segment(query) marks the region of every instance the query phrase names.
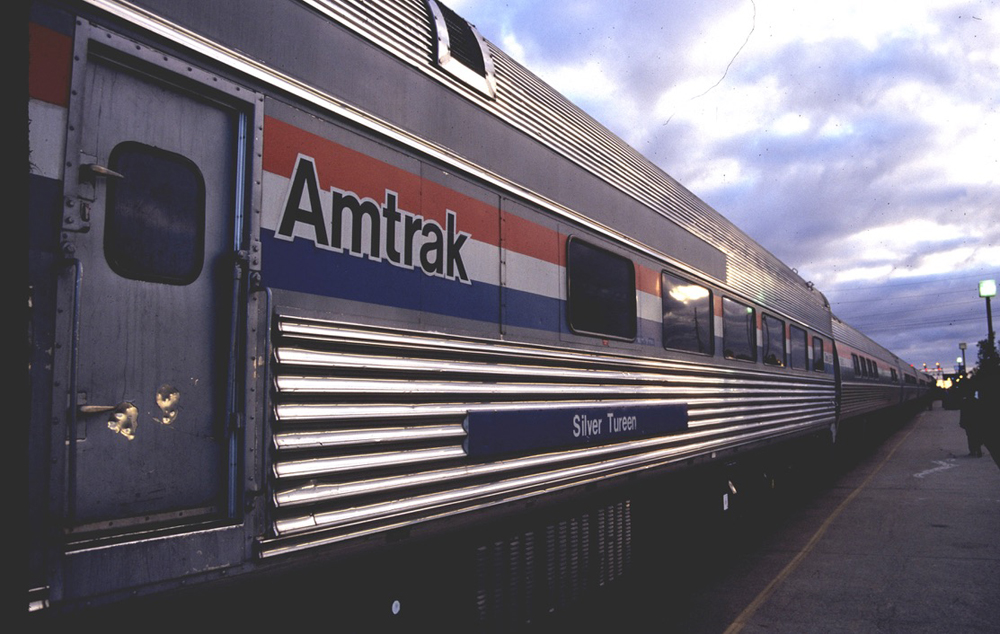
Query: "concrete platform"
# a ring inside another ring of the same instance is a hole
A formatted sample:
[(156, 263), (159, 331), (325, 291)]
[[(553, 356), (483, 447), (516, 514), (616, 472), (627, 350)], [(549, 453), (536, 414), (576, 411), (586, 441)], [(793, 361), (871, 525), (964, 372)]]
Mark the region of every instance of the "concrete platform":
[[(984, 458), (969, 458), (966, 437), (958, 422), (958, 412), (945, 410), (922, 412), (883, 443), (876, 453), (841, 478), (837, 485), (816, 501), (816, 508), (830, 511), (784, 566), (725, 631), (750, 633), (851, 632), (1000, 632), (1000, 470), (984, 448)], [(799, 518), (784, 536), (800, 544), (819, 516), (810, 521)], [(784, 547), (772, 544), (757, 555), (793, 554)]]
[(685, 535), (665, 535), (671, 546), (644, 562), (645, 570), (619, 591), (617, 597), (588, 607), (558, 625), (559, 631), (760, 634), (844, 633), (1000, 633), (1000, 470), (984, 448), (984, 457), (971, 459), (957, 411), (943, 410), (940, 403), (890, 431), (884, 441), (838, 460), (832, 473), (825, 466), (806, 473), (771, 507), (718, 530), (697, 524)]

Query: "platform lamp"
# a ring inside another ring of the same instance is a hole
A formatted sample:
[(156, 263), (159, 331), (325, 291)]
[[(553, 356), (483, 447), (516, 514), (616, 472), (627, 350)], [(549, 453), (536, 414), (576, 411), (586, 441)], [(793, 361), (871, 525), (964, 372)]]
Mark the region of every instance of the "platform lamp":
[(979, 296), (985, 298), (986, 302), (988, 329), (988, 340), (992, 343), (994, 339), (994, 335), (991, 308), (991, 298), (996, 295), (996, 280), (984, 280), (979, 283)]
[(966, 373), (966, 355), (967, 343), (963, 342), (958, 345), (963, 355), (957, 360), (961, 365), (961, 374), (964, 376)]

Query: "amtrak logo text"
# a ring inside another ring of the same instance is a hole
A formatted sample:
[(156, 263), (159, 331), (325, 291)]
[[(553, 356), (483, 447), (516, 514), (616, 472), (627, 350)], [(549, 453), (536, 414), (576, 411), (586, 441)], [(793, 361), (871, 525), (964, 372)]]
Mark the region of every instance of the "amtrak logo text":
[(292, 177), (276, 237), (292, 241), (296, 235), (311, 237), (317, 247), (368, 258), (374, 261), (387, 261), (396, 266), (410, 269), (419, 268), (426, 274), (471, 284), (462, 256), (462, 249), (471, 235), (457, 229), (457, 213), (447, 209), (445, 227), (434, 221), (399, 208), (396, 192), (386, 189), (382, 205), (370, 198), (362, 198), (352, 192), (330, 188), (332, 202), (326, 210), (321, 199), (315, 162), (311, 157), (299, 155)]

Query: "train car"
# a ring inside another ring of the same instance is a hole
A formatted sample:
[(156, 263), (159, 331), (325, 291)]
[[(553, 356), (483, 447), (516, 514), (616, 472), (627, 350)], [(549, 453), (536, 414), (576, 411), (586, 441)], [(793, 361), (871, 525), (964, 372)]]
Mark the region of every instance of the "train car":
[(916, 374), (890, 353), (834, 317), (824, 295), (714, 210), (486, 40), (467, 21), (437, 0), (259, 0), (196, 2), (169, 0), (39, 0), (31, 3), (29, 33), (29, 257), (31, 365), (29, 461), (29, 604), (62, 612), (217, 581), (350, 562), (364, 568), (387, 548), (406, 555), (445, 535), (461, 548), (434, 550), (474, 580), (460, 598), (482, 619), (520, 605), (526, 616), (568, 603), (628, 572), (632, 530), (632, 490), (702, 466), (718, 477), (759, 455), (779, 456), (804, 438), (835, 439), (839, 423), (917, 397)]
[(838, 398), (838, 419), (849, 424), (864, 424), (868, 418), (881, 415), (890, 409), (909, 410), (920, 406), (933, 382), (928, 375), (919, 372), (890, 351), (878, 344), (835, 316), (832, 323), (837, 348)]

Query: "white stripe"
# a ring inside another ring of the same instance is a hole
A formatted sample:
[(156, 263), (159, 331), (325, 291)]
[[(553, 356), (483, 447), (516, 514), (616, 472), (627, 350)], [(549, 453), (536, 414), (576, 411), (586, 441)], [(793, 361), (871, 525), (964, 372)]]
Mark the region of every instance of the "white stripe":
[(638, 315), (640, 319), (656, 322), (662, 322), (662, 304), (660, 296), (642, 291), (637, 291), (638, 305)]
[(65, 156), (65, 144), (67, 117), (66, 108), (49, 103), (31, 99), (28, 105), (29, 155), (29, 169), (31, 173), (62, 181)]
[(507, 250), (505, 254), (506, 266), (506, 287), (511, 289), (535, 294), (550, 298), (563, 299), (565, 284), (563, 267), (555, 264), (513, 251)]

